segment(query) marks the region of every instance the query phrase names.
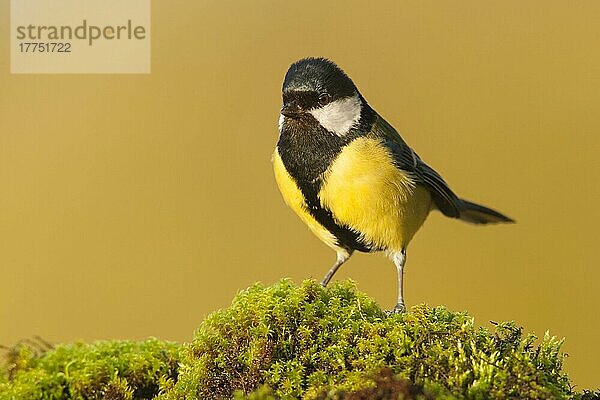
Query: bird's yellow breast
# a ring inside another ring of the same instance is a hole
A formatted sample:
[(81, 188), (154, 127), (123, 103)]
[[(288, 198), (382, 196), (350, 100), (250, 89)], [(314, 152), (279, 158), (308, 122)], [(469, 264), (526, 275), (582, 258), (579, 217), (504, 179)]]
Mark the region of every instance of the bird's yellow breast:
[(375, 138), (362, 137), (354, 140), (344, 148), (325, 172), (324, 179), (319, 195), (322, 206), (331, 210), (335, 219), (338, 224), (347, 226), (359, 233), (362, 241), (380, 249), (395, 251), (405, 248), (426, 218), (431, 208), (431, 198), (427, 189), (415, 183), (407, 173), (399, 169), (394, 163), (393, 157), (380, 140)]
[(336, 237), (320, 224), (308, 211), (304, 197), (301, 191), (285, 167), (277, 149), (276, 149), (273, 156), (273, 164), (276, 182), (283, 197), (286, 203), (301, 219), (310, 229), (313, 233), (327, 245), (337, 251), (342, 249), (338, 247)]

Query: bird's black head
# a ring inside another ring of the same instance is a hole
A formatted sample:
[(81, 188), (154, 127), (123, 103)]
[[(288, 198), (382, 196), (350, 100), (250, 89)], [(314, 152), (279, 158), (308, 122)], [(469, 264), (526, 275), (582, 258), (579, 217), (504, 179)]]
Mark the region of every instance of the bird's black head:
[(333, 62), (324, 58), (306, 58), (293, 63), (288, 70), (285, 77), (283, 85), (283, 91), (284, 97), (293, 92), (310, 92), (317, 95), (313, 104), (308, 104), (309, 106), (318, 107), (319, 95), (328, 95), (331, 102), (340, 98), (353, 96), (357, 91), (356, 87), (350, 78)]
[(283, 104), (280, 120), (280, 128), (285, 123), (308, 125), (313, 124), (318, 124), (326, 130), (339, 136), (345, 136), (350, 129), (358, 124), (364, 102), (352, 80), (333, 62), (324, 58), (306, 58), (293, 63), (287, 71), (283, 85)]

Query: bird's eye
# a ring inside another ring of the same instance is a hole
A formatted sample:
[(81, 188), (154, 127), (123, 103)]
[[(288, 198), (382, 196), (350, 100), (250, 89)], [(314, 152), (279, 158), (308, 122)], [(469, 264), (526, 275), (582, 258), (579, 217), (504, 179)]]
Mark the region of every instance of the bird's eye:
[(319, 95), (319, 104), (323, 106), (327, 104), (331, 101), (331, 96), (327, 93), (323, 93)]

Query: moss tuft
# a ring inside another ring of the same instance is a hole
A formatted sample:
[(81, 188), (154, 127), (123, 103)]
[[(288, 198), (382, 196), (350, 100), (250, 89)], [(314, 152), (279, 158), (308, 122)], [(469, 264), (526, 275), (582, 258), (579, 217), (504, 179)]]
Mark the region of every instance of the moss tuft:
[(373, 300), (357, 290), (352, 282), (339, 283), (325, 289), (313, 281), (305, 281), (299, 288), (286, 279), (268, 288), (257, 284), (240, 293), (229, 308), (213, 313), (201, 324), (192, 343), (184, 348), (178, 382), (162, 396), (164, 400), (230, 397), (235, 393), (250, 393), (258, 389), (280, 398), (324, 398), (344, 398), (350, 392), (365, 393), (383, 384), (378, 378), (387, 366), (394, 377), (387, 384), (392, 391), (408, 390), (409, 395), (417, 388), (434, 393), (450, 393), (459, 398), (518, 398), (539, 399), (562, 398), (571, 393), (568, 380), (561, 370), (563, 356), (559, 352), (562, 341), (548, 335), (544, 336), (539, 345), (534, 345), (535, 336), (522, 334), (522, 330), (512, 323), (499, 323), (493, 331), (475, 327), (472, 318), (465, 313), (450, 312), (443, 307), (416, 306), (406, 314), (387, 316)]
[(17, 399), (100, 399), (113, 400), (150, 399), (158, 394), (160, 380), (175, 379), (178, 365), (179, 345), (154, 339), (149, 339), (142, 342), (120, 341), (109, 341), (90, 344), (80, 343), (59, 346), (42, 354), (38, 354), (31, 346), (22, 344), (11, 349), (4, 370), (4, 382), (0, 381), (0, 400)]

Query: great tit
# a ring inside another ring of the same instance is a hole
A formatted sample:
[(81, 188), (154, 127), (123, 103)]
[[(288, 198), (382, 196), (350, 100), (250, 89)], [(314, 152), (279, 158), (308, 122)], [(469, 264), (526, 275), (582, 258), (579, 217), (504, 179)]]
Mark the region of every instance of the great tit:
[(397, 267), (398, 275), (398, 298), (394, 311), (402, 313), (405, 309), (403, 294), (403, 274), (407, 246), (430, 212), (436, 209), (442, 212), (445, 216), (476, 224), (511, 223), (512, 219), (490, 208), (459, 198), (436, 171), (426, 164), (407, 144), (395, 129), (369, 105), (350, 78), (333, 62), (324, 58), (304, 58), (292, 64), (285, 75), (282, 90), (283, 105), (279, 118), (279, 137), (273, 158), (275, 178), (285, 201), (320, 239), (337, 253), (337, 259), (322, 280), (322, 285), (326, 286), (341, 265), (347, 261), (354, 251), (369, 252), (385, 251)]

